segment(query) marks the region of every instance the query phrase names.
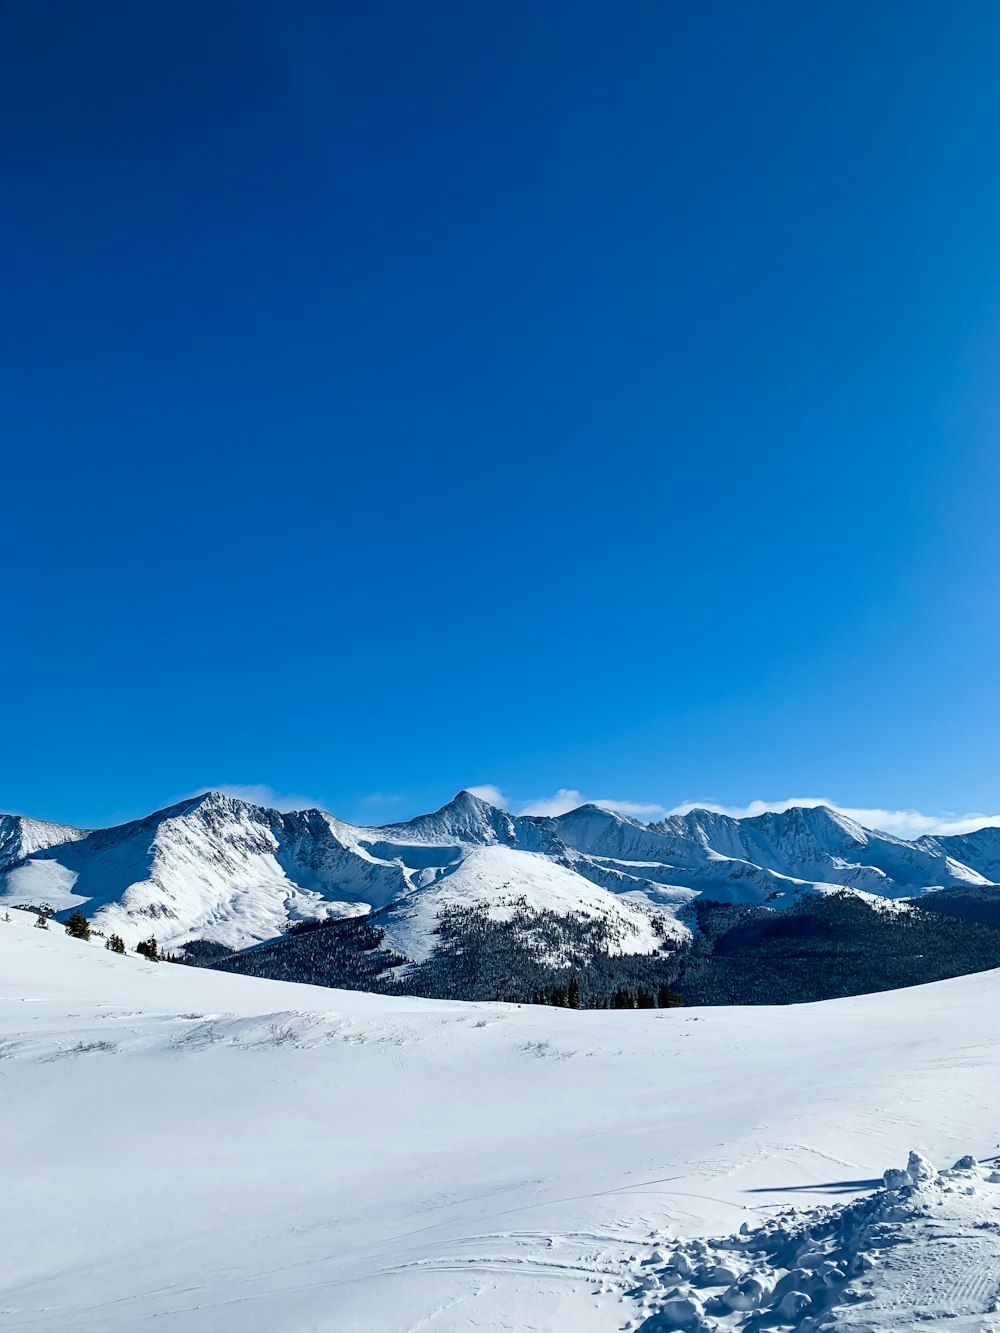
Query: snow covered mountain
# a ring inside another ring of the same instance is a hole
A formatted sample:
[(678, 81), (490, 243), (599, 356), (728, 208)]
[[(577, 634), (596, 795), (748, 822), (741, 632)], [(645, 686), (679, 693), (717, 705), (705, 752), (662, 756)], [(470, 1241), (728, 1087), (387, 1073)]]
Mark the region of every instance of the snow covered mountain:
[(590, 804), (555, 818), (512, 815), (465, 791), (435, 813), (385, 827), (356, 827), (318, 809), (283, 814), (212, 791), (119, 827), (86, 831), (15, 816), (0, 816), (0, 902), (51, 905), (61, 914), (80, 906), (100, 930), (119, 932), (130, 945), (151, 933), (172, 949), (201, 938), (237, 949), (278, 936), (298, 921), (379, 912), (390, 944), (411, 958), (430, 948), (437, 914), (448, 906), (479, 903), (500, 917), (518, 899), (532, 909), (604, 918), (622, 952), (646, 953), (665, 935), (683, 939), (689, 932), (684, 909), (698, 896), (731, 903), (787, 905), (803, 892), (823, 892), (837, 886), (890, 898), (911, 897), (931, 888), (980, 886), (1000, 880), (1000, 830), (911, 842), (863, 827), (829, 808), (799, 808), (742, 820), (701, 810), (647, 824)]
[(18, 815), (0, 814), (0, 867), (11, 866), (39, 851), (86, 836), (85, 832), (69, 826), (37, 820)]

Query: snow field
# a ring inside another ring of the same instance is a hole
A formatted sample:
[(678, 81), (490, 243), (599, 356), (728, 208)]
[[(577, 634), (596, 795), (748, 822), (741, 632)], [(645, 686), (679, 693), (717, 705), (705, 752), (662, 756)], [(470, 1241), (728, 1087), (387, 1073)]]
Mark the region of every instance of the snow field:
[[(813, 1283), (846, 1260), (846, 1228), (829, 1210), (869, 1194), (886, 1161), (904, 1161), (911, 1146), (937, 1162), (997, 1154), (998, 974), (986, 973), (910, 990), (791, 1008), (583, 1012), (391, 998), (280, 983), (118, 957), (15, 911), (0, 927), (0, 1330), (101, 1333), (136, 1329), (172, 1333), (469, 1333), (474, 1329), (608, 1333), (628, 1326), (661, 1332), (672, 1299), (690, 1299), (696, 1319), (735, 1329), (767, 1311), (762, 1328), (783, 1327), (773, 1294), (790, 1271), (815, 1305)], [(855, 1329), (901, 1330), (932, 1275), (945, 1329), (987, 1330), (997, 1198), (987, 1170), (940, 1178), (931, 1215), (900, 1220), (900, 1243), (878, 1240), (888, 1215), (858, 1223), (857, 1251), (876, 1260), (872, 1270), (848, 1274), (828, 1312)], [(746, 1310), (714, 1303), (753, 1276), (771, 1301)], [(709, 1261), (731, 1265), (733, 1278), (702, 1286), (696, 1274)], [(951, 1284), (938, 1257), (949, 1248), (966, 1288)], [(852, 1303), (839, 1298), (851, 1284), (875, 1299)], [(919, 1187), (899, 1208), (929, 1209)], [(746, 1222), (753, 1243), (706, 1240), (737, 1235)], [(807, 1328), (805, 1305), (784, 1326)], [(696, 1272), (673, 1272), (684, 1254)]]

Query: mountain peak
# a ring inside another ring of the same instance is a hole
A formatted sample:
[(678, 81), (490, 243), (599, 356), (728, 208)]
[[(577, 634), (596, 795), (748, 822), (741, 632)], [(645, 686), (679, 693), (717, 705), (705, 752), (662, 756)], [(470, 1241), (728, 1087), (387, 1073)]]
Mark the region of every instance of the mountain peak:
[(606, 824), (625, 824), (646, 827), (629, 815), (617, 810), (612, 807), (591, 802), (587, 802), (555, 817), (557, 821), (578, 820), (598, 820)]
[(450, 801), (435, 812), (420, 816), (404, 824), (389, 826), (395, 830), (405, 830), (408, 835), (415, 835), (421, 842), (436, 842), (454, 840), (480, 846), (497, 842), (512, 843), (517, 837), (511, 815), (464, 788)]
[(823, 804), (815, 806), (793, 807), (800, 815), (804, 823), (814, 828), (823, 828), (836, 827), (856, 841), (864, 843), (868, 841), (868, 831), (861, 825), (842, 812), (828, 805)]
[(49, 847), (81, 839), (86, 836), (87, 831), (48, 821), (37, 820), (27, 816), (0, 813), (0, 870), (13, 865), (23, 858)]
[(186, 803), (190, 809), (214, 810), (228, 812), (251, 810), (260, 810), (273, 811), (271, 806), (233, 795), (218, 789), (209, 789), (198, 794)]
[(244, 804), (216, 789), (209, 789), (186, 798), (147, 817), (150, 820), (183, 816), (198, 811), (210, 812), (214, 811), (231, 810), (235, 805)]
[(479, 796), (468, 789), (461, 789), (443, 809), (455, 808), (462, 809), (476, 809), (499, 810), (499, 807)]
[(1000, 829), (925, 846), (867, 830), (829, 806), (800, 806), (743, 819), (703, 810), (665, 817), (654, 825), (591, 802), (557, 817), (513, 816), (470, 789), (459, 790), (442, 808), (403, 823), (358, 829), (317, 810), (283, 813), (213, 788), (140, 819), (112, 828), (85, 832), (11, 816), (0, 817), (0, 896), (10, 902), (52, 902), (61, 912), (82, 904), (101, 929), (115, 929), (131, 940), (158, 920), (158, 936), (168, 946), (203, 937), (235, 947), (284, 932), (289, 922), (311, 915), (336, 915), (359, 905), (376, 910), (446, 880), (474, 853), (476, 866), (497, 868), (496, 889), (536, 877), (538, 856), (572, 867), (587, 881), (615, 892), (639, 893), (659, 910), (666, 892), (737, 903), (764, 901), (782, 882), (842, 886), (890, 897), (911, 896), (924, 888), (1000, 881)]
[(228, 806), (235, 799), (216, 789), (209, 789), (200, 793), (194, 798), (197, 805), (213, 807)]

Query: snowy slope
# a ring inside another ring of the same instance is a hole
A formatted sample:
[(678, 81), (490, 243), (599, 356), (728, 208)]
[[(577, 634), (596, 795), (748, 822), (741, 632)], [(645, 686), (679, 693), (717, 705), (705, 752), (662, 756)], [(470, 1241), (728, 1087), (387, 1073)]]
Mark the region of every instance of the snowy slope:
[[(446, 908), (486, 905), (490, 919), (508, 920), (519, 905), (525, 903), (536, 909), (586, 920), (601, 919), (609, 927), (609, 953), (652, 953), (663, 941), (665, 931), (653, 927), (654, 913), (643, 899), (636, 902), (604, 891), (557, 862), (536, 853), (519, 852), (497, 845), (470, 850), (453, 873), (432, 886), (414, 891), (378, 919), (386, 934), (386, 946), (414, 961), (421, 962), (431, 955), (439, 914)], [(565, 965), (564, 959), (549, 959), (553, 966)]]
[(967, 834), (943, 836), (935, 838), (922, 838), (917, 845), (923, 850), (939, 850), (944, 854), (968, 866), (991, 883), (1000, 882), (1000, 827), (987, 827)]
[(996, 831), (912, 843), (864, 828), (827, 808), (799, 809), (740, 820), (702, 810), (648, 824), (590, 805), (556, 818), (513, 816), (465, 791), (436, 813), (382, 828), (355, 828), (318, 809), (284, 814), (211, 792), (113, 829), (82, 831), (11, 816), (0, 817), (0, 901), (51, 905), (64, 914), (79, 905), (101, 930), (119, 932), (130, 946), (152, 933), (169, 948), (202, 938), (238, 948), (274, 937), (304, 918), (351, 915), (405, 903), (393, 916), (415, 922), (410, 936), (427, 938), (431, 915), (449, 904), (520, 896), (535, 908), (548, 907), (554, 883), (567, 909), (600, 913), (640, 951), (647, 947), (650, 917), (668, 918), (673, 936), (688, 932), (684, 908), (700, 894), (721, 901), (782, 906), (802, 892), (841, 886), (890, 898), (911, 896), (932, 887), (984, 885), (1000, 874), (1000, 834)]
[(24, 816), (5, 814), (0, 814), (0, 872), (41, 850), (85, 837), (86, 832), (64, 825), (36, 820)]
[[(710, 1302), (755, 1275), (771, 1296), (789, 1272), (784, 1291), (847, 1288), (832, 1272), (859, 1254), (859, 1294), (833, 1306), (834, 1326), (890, 1333), (932, 1325), (965, 1333), (997, 1327), (986, 1311), (997, 1295), (997, 1192), (987, 1168), (909, 1188), (893, 1177), (894, 1198), (872, 1193), (887, 1166), (903, 1168), (913, 1148), (945, 1167), (970, 1152), (984, 1162), (1000, 1150), (996, 1118), (1000, 976), (988, 973), (914, 989), (802, 1007), (616, 1012), (405, 1000), (268, 982), (115, 956), (17, 913), (0, 927), (0, 1136), (5, 1205), (0, 1211), (0, 1327), (7, 1333), (115, 1333), (461, 1333), (500, 1329), (583, 1333), (743, 1327), (747, 1313)], [(667, 1301), (688, 1299), (703, 1323), (677, 1322)], [(855, 1222), (827, 1210), (871, 1195)], [(806, 1330), (808, 1309), (762, 1327)]]
[(647, 825), (595, 806), (586, 806), (551, 821), (561, 841), (576, 851), (623, 864), (631, 862), (659, 863), (675, 883), (704, 891), (722, 889), (711, 896), (753, 902), (755, 887), (765, 895), (787, 880), (818, 884), (832, 884), (893, 896), (906, 896), (927, 887), (987, 882), (981, 874), (956, 860), (937, 842), (911, 843), (888, 834), (868, 830), (827, 807), (797, 808), (740, 820), (702, 809)]
[(82, 905), (99, 930), (120, 932), (129, 944), (154, 932), (162, 942), (177, 944), (202, 936), (235, 947), (281, 933), (289, 923), (309, 916), (340, 915), (383, 905), (411, 887), (401, 866), (374, 861), (342, 839), (337, 821), (318, 811), (283, 815), (212, 793), (118, 828), (97, 831), (42, 850), (8, 870), (3, 877), (5, 895), (10, 902), (49, 903), (60, 910)]

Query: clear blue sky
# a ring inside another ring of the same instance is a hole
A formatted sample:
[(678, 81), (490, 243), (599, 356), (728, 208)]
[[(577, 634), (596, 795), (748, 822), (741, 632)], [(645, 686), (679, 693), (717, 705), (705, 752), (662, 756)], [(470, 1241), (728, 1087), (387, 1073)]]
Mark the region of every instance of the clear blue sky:
[(802, 3), (516, 0), (332, 3), (328, 0), (8, 0), (0, 14), (0, 245), (4, 258), (0, 369), (3, 726), (0, 806), (88, 824), (138, 814), (205, 785), (266, 783), (369, 823), (440, 804), (462, 785), (494, 783), (522, 801), (562, 788), (653, 803), (827, 795), (847, 804), (1000, 810), (1000, 522), (1000, 8), (986, 0)]

